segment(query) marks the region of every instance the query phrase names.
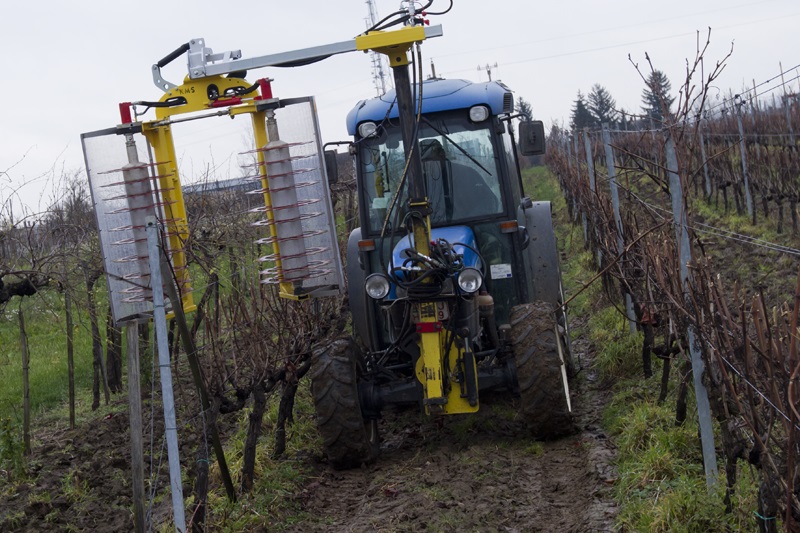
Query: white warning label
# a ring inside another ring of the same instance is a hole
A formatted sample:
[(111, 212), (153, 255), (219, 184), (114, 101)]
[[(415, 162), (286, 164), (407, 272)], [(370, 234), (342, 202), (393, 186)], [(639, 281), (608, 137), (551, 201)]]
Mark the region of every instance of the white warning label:
[(491, 264), (490, 267), (491, 279), (497, 279), (512, 278), (511, 264)]

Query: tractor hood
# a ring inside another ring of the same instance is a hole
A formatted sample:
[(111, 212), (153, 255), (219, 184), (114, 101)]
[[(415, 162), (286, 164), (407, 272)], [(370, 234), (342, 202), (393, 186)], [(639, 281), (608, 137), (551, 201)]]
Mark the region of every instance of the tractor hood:
[[(493, 115), (513, 112), (513, 94), (509, 88), (497, 81), (478, 83), (457, 79), (448, 80), (442, 79), (432, 79), (422, 82), (422, 114), (458, 109), (466, 109), (478, 104), (487, 105)], [(346, 121), (349, 135), (355, 135), (358, 124), (365, 121), (381, 122), (386, 119), (398, 118), (395, 89), (393, 89), (379, 97), (359, 102), (349, 113)]]
[[(465, 267), (481, 268), (480, 259), (475, 250), (477, 250), (477, 245), (474, 233), (472, 229), (466, 226), (451, 226), (451, 227), (432, 228), (431, 235), (432, 242), (440, 239), (444, 239), (454, 246), (455, 251), (463, 256), (463, 263)], [(413, 235), (409, 234), (400, 241), (393, 249), (393, 266), (401, 266), (406, 260), (405, 250), (413, 247)]]

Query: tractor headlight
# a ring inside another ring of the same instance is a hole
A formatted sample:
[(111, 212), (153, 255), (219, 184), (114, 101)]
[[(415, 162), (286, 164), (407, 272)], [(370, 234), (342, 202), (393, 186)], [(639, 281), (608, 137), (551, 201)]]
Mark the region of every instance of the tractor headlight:
[(481, 122), (485, 120), (489, 117), (489, 110), (486, 106), (480, 105), (470, 107), (469, 112), (469, 117), (472, 122)]
[(483, 281), (481, 272), (474, 268), (466, 268), (460, 272), (457, 279), (459, 287), (463, 292), (471, 294), (476, 292), (481, 286)]
[(366, 278), (365, 287), (367, 293), (372, 299), (379, 300), (384, 298), (388, 295), (390, 288), (390, 282), (386, 276), (378, 273), (373, 273)]
[(370, 137), (375, 135), (377, 130), (377, 124), (373, 122), (368, 121), (361, 123), (358, 127), (358, 132), (361, 137), (364, 138)]

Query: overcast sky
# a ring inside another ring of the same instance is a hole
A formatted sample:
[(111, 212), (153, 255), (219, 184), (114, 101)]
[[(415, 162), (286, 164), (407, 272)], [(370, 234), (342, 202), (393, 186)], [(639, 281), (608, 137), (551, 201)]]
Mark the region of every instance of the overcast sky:
[[(364, 30), (367, 4), (362, 0), (232, 3), (204, 0), (178, 2), (143, 0), (127, 2), (77, 0), (72, 2), (5, 2), (0, 21), (0, 106), (0, 208), (13, 196), (37, 212), (52, 198), (52, 181), (63, 173), (81, 171), (83, 164), (79, 135), (84, 132), (111, 127), (119, 122), (117, 102), (158, 99), (162, 93), (152, 84), (151, 65), (190, 38), (203, 37), (215, 53), (240, 48), (245, 58), (347, 40)], [(712, 28), (712, 44), (706, 56), (707, 71), (734, 46), (733, 54), (716, 84), (724, 94), (767, 81), (780, 73), (779, 62), (787, 71), (800, 64), (800, 50), (796, 43), (800, 14), (798, 0), (675, 0), (655, 3), (642, 0), (547, 2), (523, 0), (455, 0), (451, 11), (430, 21), (443, 26), (444, 36), (423, 43), (423, 64), (426, 77), (433, 59), (439, 77), (486, 81), (488, 73), (477, 66), (491, 66), (492, 79), (499, 79), (532, 104), (536, 119), (567, 124), (578, 89), (587, 94), (596, 82), (606, 87), (621, 108), (639, 112), (643, 83), (627, 56), (645, 68), (645, 51), (672, 82), (674, 95), (685, 78), (686, 60), (695, 56), (698, 30), (704, 43), (708, 26)], [(316, 96), (324, 141), (345, 140), (345, 115), (358, 100), (375, 96), (368, 55), (352, 52), (317, 64), (293, 69), (262, 69), (247, 78), (272, 77), (276, 97)], [(213, 150), (219, 180), (237, 175), (236, 152), (247, 149), (245, 137), (229, 119), (207, 119), (175, 140), (184, 181), (190, 181), (208, 167), (207, 155)], [(185, 56), (163, 69), (165, 78), (179, 84), (186, 73)], [(380, 17), (399, 8), (398, 0), (376, 0)], [(449, 0), (435, 0), (431, 10), (445, 10)], [(215, 150), (230, 145), (228, 160)], [(786, 79), (799, 75), (794, 69)], [(790, 89), (799, 91), (797, 80)]]

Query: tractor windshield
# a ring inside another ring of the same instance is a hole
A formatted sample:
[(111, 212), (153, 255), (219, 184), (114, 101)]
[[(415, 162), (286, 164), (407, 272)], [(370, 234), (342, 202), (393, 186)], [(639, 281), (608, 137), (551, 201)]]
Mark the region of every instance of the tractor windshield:
[[(502, 213), (501, 191), (489, 120), (476, 124), (469, 121), (465, 111), (426, 115), (419, 124), (418, 147), (421, 155), (425, 187), (432, 211), (430, 223), (434, 226), (445, 226), (493, 216)], [(361, 187), (366, 193), (369, 211), (369, 226), (372, 231), (380, 230), (388, 215), (389, 221), (388, 227), (400, 227), (407, 209), (408, 181), (400, 188), (405, 162), (405, 154), (400, 128), (396, 120), (377, 131), (377, 136), (364, 139), (360, 142)], [(399, 188), (400, 194), (392, 209)]]

